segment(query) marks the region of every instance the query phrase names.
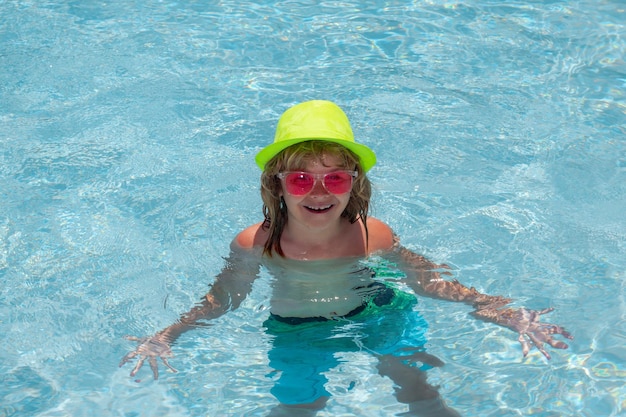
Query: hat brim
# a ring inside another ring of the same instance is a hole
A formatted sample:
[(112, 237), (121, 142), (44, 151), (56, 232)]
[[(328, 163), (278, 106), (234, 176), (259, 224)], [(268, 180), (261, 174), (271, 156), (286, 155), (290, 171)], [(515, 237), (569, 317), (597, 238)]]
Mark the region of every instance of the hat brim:
[(350, 142), (343, 139), (321, 138), (298, 138), (294, 139), (290, 139), (270, 144), (264, 148), (256, 155), (255, 160), (260, 169), (264, 170), (267, 163), (275, 156), (287, 148), (298, 143), (315, 140), (319, 140), (336, 143), (345, 147), (355, 153), (359, 158), (362, 169), (366, 172), (374, 166), (376, 162), (376, 155), (369, 147), (355, 142)]

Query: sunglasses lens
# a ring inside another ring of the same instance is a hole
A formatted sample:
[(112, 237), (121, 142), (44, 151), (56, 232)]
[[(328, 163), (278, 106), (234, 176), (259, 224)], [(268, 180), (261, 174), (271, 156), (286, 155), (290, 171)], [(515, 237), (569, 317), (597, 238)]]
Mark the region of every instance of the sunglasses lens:
[(343, 194), (348, 192), (351, 190), (353, 177), (349, 173), (345, 172), (334, 172), (327, 174), (324, 178), (324, 185), (328, 192), (335, 194)]
[(310, 192), (313, 187), (315, 182), (315, 178), (311, 175), (304, 173), (299, 172), (297, 173), (292, 173), (288, 174), (285, 178), (285, 182), (286, 190), (289, 194), (299, 196), (304, 195)]

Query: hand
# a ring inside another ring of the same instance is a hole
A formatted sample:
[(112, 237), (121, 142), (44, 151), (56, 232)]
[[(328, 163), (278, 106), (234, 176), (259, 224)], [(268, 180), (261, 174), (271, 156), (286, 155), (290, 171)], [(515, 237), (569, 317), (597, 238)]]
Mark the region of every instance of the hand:
[(549, 308), (539, 311), (522, 308), (518, 310), (508, 309), (495, 311), (499, 317), (491, 319), (512, 329), (518, 332), (519, 336), (518, 340), (522, 346), (524, 358), (527, 355), (531, 347), (528, 338), (547, 359), (551, 359), (550, 354), (544, 349), (544, 343), (548, 343), (552, 347), (560, 349), (564, 349), (569, 348), (567, 344), (561, 341), (555, 340), (552, 335), (559, 334), (568, 339), (574, 339), (571, 334), (561, 327), (553, 324), (543, 323), (539, 321), (541, 315), (551, 312), (554, 308)]
[(136, 365), (129, 375), (132, 377), (136, 375), (136, 374), (143, 365), (145, 360), (148, 359), (155, 380), (158, 380), (158, 372), (157, 357), (160, 357), (163, 363), (173, 372), (178, 372), (168, 362), (167, 358), (173, 356), (169, 344), (161, 335), (158, 334), (151, 337), (139, 338), (131, 336), (125, 336), (125, 339), (138, 342), (137, 348), (123, 357), (119, 365), (121, 367), (126, 363), (137, 356), (139, 356), (139, 359)]

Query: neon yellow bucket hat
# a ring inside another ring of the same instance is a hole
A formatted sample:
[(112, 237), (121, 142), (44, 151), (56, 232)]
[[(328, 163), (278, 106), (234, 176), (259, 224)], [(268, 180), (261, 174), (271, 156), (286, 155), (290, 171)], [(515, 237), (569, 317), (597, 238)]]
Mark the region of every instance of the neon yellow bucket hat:
[(273, 143), (262, 149), (256, 156), (255, 160), (258, 166), (263, 170), (268, 162), (281, 151), (292, 145), (309, 140), (322, 140), (337, 143), (349, 149), (359, 157), (361, 165), (364, 171), (368, 171), (376, 162), (376, 157), (374, 152), (366, 146), (355, 142), (354, 136), (348, 118), (341, 108), (332, 102), (323, 100), (314, 100), (298, 104), (285, 111), (279, 119)]

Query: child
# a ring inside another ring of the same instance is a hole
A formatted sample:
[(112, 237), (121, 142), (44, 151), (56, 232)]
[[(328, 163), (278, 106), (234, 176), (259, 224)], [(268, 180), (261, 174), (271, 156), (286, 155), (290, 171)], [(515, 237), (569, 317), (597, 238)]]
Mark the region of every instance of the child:
[(376, 162), (375, 154), (367, 147), (355, 142), (349, 121), (343, 111), (332, 102), (316, 100), (302, 103), (287, 110), (280, 118), (274, 142), (259, 152), (255, 160), (261, 169), (261, 192), (265, 220), (240, 232), (231, 244), (231, 253), (225, 266), (202, 301), (172, 325), (148, 338), (129, 338), (139, 342), (139, 346), (121, 360), (120, 366), (136, 356), (140, 359), (130, 375), (135, 375), (148, 358), (155, 380), (158, 376), (157, 357), (173, 371), (167, 360), (171, 353), (170, 346), (182, 333), (238, 307), (249, 292), (261, 266), (267, 268), (273, 276), (271, 313), (264, 325), (273, 338), (273, 347), (269, 353), (270, 367), (280, 370), (280, 376), (272, 391), (281, 404), (270, 415), (295, 415), (323, 408), (330, 395), (326, 390), (323, 373), (339, 364), (334, 353), (361, 350), (369, 351), (378, 358), (378, 372), (394, 380), (397, 400), (408, 405), (413, 415), (455, 416), (459, 414), (443, 405), (435, 388), (427, 383), (422, 368), (442, 365), (439, 360), (424, 352), (423, 335), (426, 325), (414, 307), (416, 298), (395, 284), (375, 278), (375, 260), (379, 256), (399, 267), (406, 274), (402, 282), (417, 294), (470, 304), (475, 307), (474, 316), (518, 331), (524, 357), (532, 344), (549, 359), (544, 343), (563, 350), (568, 346), (551, 335), (558, 334), (571, 339), (571, 335), (559, 326), (541, 323), (538, 318), (552, 309), (538, 310), (503, 308), (510, 300), (502, 297), (485, 295), (454, 280), (443, 280), (439, 271), (449, 269), (444, 265), (437, 265), (401, 246), (398, 239), (386, 224), (368, 216), (371, 188), (366, 173)]

